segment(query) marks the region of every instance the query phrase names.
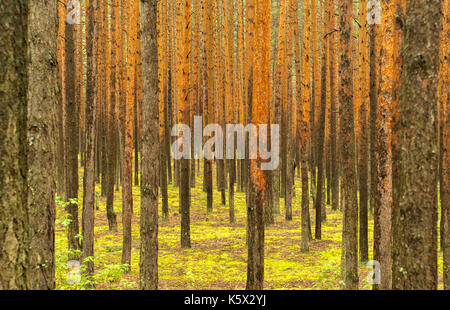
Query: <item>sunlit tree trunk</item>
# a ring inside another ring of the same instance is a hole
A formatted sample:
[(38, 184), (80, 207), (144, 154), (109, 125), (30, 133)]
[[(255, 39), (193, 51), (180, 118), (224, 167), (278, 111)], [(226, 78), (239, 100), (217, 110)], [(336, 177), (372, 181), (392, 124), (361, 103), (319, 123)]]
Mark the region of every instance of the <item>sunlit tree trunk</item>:
[(311, 16), (310, 5), (310, 0), (305, 0), (304, 5), (304, 28), (302, 68), (302, 88), (301, 92), (302, 98), (301, 133), (301, 170), (302, 186), (301, 225), (301, 248), (302, 252), (309, 252), (309, 184), (308, 167), (310, 138), (311, 131), (310, 126), (310, 20)]
[(123, 189), (124, 193), (123, 210), (123, 237), (122, 264), (131, 264), (131, 222), (133, 201), (132, 192), (132, 182), (133, 132), (133, 111), (135, 96), (136, 44), (137, 36), (137, 24), (136, 20), (139, 8), (137, 0), (131, 0), (126, 2), (127, 40), (127, 55), (126, 59), (127, 69), (126, 97), (125, 118), (125, 144), (123, 178)]
[(366, 23), (367, 13), (367, 0), (361, 0), (359, 4), (359, 19), (361, 26), (359, 29), (358, 42), (358, 59), (359, 65), (356, 79), (358, 82), (357, 90), (358, 94), (357, 110), (359, 123), (356, 125), (359, 129), (357, 134), (358, 144), (358, 166), (359, 188), (359, 218), (360, 222), (359, 231), (359, 258), (361, 262), (368, 261), (368, 171), (368, 119), (369, 97), (369, 72), (368, 68), (369, 58), (369, 54)]
[[(252, 14), (248, 14), (248, 22), (254, 24), (250, 26), (249, 37), (247, 41), (254, 50), (254, 57), (253, 62), (249, 64), (250, 81), (249, 89), (252, 100), (252, 113), (251, 122), (256, 125), (268, 123), (269, 87), (270, 49), (270, 14), (271, 0), (257, 0), (255, 6), (255, 19), (252, 21)], [(264, 171), (260, 169), (261, 160), (258, 149), (257, 160), (251, 160), (250, 186), (248, 215), (248, 253), (247, 282), (246, 289), (251, 290), (259, 290), (263, 289), (264, 274), (264, 202), (266, 186), (266, 179)], [(247, 12), (252, 11), (251, 6), (253, 1), (247, 1)], [(257, 134), (262, 135), (262, 131)]]
[(65, 174), (64, 159), (65, 155), (64, 148), (64, 111), (65, 91), (64, 64), (65, 36), (66, 12), (64, 3), (62, 1), (58, 3), (58, 35), (57, 39), (58, 49), (58, 85), (60, 90), (60, 94), (57, 112), (57, 153), (57, 194), (62, 197), (65, 193)]
[(381, 266), (381, 281), (380, 285), (375, 285), (374, 288), (385, 289), (390, 289), (391, 271), (391, 225), (392, 203), (392, 159), (391, 136), (392, 129), (391, 122), (394, 70), (394, 59), (393, 55), (394, 43), (394, 16), (395, 4), (391, 1), (382, 1), (382, 9), (383, 13), (381, 35), (380, 64), (379, 69), (378, 102), (376, 112), (376, 120), (377, 132), (376, 141), (374, 141), (376, 150), (374, 159), (376, 163), (377, 175), (375, 187), (374, 222), (374, 233), (377, 237), (374, 243), (374, 259), (380, 262)]
[[(213, 51), (214, 45), (214, 1), (203, 0), (202, 4), (203, 22), (202, 20), (204, 41), (204, 53), (203, 60), (206, 67), (204, 81), (205, 81), (204, 96), (205, 99), (204, 104), (206, 111), (206, 121), (204, 126), (211, 123), (214, 123), (214, 105), (213, 107), (214, 99), (214, 55)], [(207, 207), (207, 212), (212, 212), (213, 208), (213, 198), (212, 175), (212, 160), (205, 160), (206, 177)]]
[[(181, 33), (177, 33), (177, 36), (180, 36), (180, 40), (181, 46), (178, 47), (179, 53), (177, 58), (180, 65), (178, 69), (178, 80), (179, 84), (178, 97), (178, 121), (182, 124), (189, 124), (190, 115), (189, 110), (189, 71), (191, 47), (190, 36), (191, 26), (191, 5), (190, 0), (184, 0), (182, 3), (182, 23), (183, 25)], [(190, 227), (190, 208), (191, 204), (189, 175), (190, 173), (190, 161), (186, 158), (179, 159), (180, 165), (180, 201), (181, 223), (181, 248), (191, 248)], [(182, 148), (186, 147), (184, 144)]]
[(120, 4), (119, 0), (115, 0), (112, 2), (111, 13), (111, 40), (110, 59), (109, 98), (109, 114), (107, 120), (107, 140), (106, 140), (108, 152), (107, 161), (107, 185), (106, 194), (107, 198), (106, 207), (109, 229), (111, 231), (117, 231), (117, 224), (116, 215), (114, 211), (114, 182), (115, 174), (116, 152), (117, 148), (116, 144), (115, 133), (117, 129), (116, 118), (116, 104), (118, 102), (118, 81), (119, 75), (118, 60), (118, 54), (120, 35)]

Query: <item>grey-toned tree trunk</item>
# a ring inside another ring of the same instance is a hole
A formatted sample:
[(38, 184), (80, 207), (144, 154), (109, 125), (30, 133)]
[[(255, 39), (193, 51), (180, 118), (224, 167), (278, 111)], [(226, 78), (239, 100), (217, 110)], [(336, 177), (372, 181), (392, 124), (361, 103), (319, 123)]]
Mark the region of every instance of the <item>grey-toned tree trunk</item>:
[(27, 202), (27, 186), (26, 182), (27, 172), (27, 89), (28, 77), (27, 68), (28, 56), (27, 37), (29, 0), (1, 0), (0, 5), (0, 19), (1, 23), (0, 40), (0, 175), (0, 290), (17, 289), (29, 289), (31, 276), (30, 253), (30, 229), (28, 217), (29, 213), (29, 206)]
[(142, 195), (141, 202), (140, 235), (141, 239), (139, 268), (140, 266), (140, 289), (158, 289), (158, 193), (160, 168), (159, 166), (160, 152), (158, 90), (158, 71), (157, 22), (157, 1), (141, 1), (142, 15), (141, 19), (143, 76), (143, 132), (141, 149), (142, 151), (142, 164), (141, 189)]
[[(88, 21), (86, 34), (87, 72), (86, 94), (85, 115), (85, 166), (83, 180), (83, 199), (82, 222), (83, 249), (82, 256), (83, 260), (94, 255), (94, 219), (95, 197), (95, 150), (96, 146), (95, 139), (96, 131), (95, 133), (96, 111), (96, 89), (97, 63), (94, 57), (96, 49), (98, 32), (95, 26), (95, 13), (98, 9), (98, 0), (90, 0), (88, 6), (87, 13)], [(87, 270), (87, 274), (91, 274), (95, 271), (93, 261), (86, 262)]]
[(437, 165), (438, 161), (437, 152), (437, 94), (439, 59), (439, 41), (441, 29), (442, 0), (425, 1), (411, 0), (407, 2), (404, 43), (402, 52), (403, 58), (399, 112), (399, 122), (398, 126), (400, 149), (400, 181), (393, 183), (398, 187), (398, 212), (394, 212), (394, 222), (399, 224), (400, 229), (395, 230), (393, 237), (393, 262), (392, 287), (396, 289), (436, 289), (438, 280), (437, 271), (437, 188), (438, 172)]
[(71, 221), (68, 227), (68, 249), (72, 252), (69, 252), (69, 259), (78, 259), (79, 256), (76, 251), (80, 250), (80, 245), (77, 236), (79, 232), (78, 207), (78, 191), (79, 187), (78, 180), (78, 134), (77, 130), (78, 114), (77, 103), (75, 99), (75, 73), (76, 69), (75, 60), (75, 24), (66, 23), (65, 30), (65, 90), (65, 119), (64, 126), (65, 164), (65, 200), (68, 202), (67, 209)]
[(40, 290), (55, 289), (55, 210), (56, 173), (55, 169), (56, 163), (56, 143), (57, 135), (55, 117), (57, 113), (59, 94), (59, 90), (57, 86), (57, 48), (56, 39), (58, 30), (57, 1), (30, 1), (28, 24), (28, 32), (30, 56), (28, 87), (28, 198), (31, 245), (31, 288)]

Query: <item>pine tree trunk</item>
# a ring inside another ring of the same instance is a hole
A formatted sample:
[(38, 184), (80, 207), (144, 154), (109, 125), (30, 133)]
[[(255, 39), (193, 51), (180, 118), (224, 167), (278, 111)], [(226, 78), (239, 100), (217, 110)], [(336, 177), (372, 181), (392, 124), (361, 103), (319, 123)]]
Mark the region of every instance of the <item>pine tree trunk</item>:
[[(253, 14), (252, 10), (253, 1), (247, 1), (247, 7), (249, 27), (249, 36), (248, 41), (250, 50), (255, 50), (252, 54), (256, 56), (249, 65), (249, 70), (250, 76), (249, 83), (250, 97), (252, 98), (251, 121), (254, 125), (267, 124), (269, 120), (268, 116), (269, 88), (270, 54), (270, 13), (271, 1), (264, 0), (260, 0), (253, 6), (256, 18), (252, 19)], [(263, 289), (264, 276), (264, 203), (266, 187), (266, 179), (265, 172), (260, 169), (261, 160), (259, 154), (257, 159), (250, 162), (250, 185), (248, 211), (248, 255), (247, 278), (246, 290), (259, 290)], [(259, 135), (265, 134), (260, 131)], [(263, 135), (263, 139), (268, 137)]]
[(131, 264), (131, 245), (132, 237), (131, 230), (132, 210), (133, 206), (132, 185), (133, 179), (132, 175), (133, 139), (133, 112), (135, 93), (136, 48), (137, 32), (137, 24), (136, 17), (138, 16), (139, 8), (137, 0), (131, 0), (126, 2), (127, 40), (127, 58), (126, 56), (127, 70), (126, 97), (125, 118), (125, 141), (123, 183), (124, 198), (123, 205), (123, 237), (122, 260), (122, 264)]
[[(184, 124), (189, 124), (190, 115), (189, 108), (189, 71), (191, 46), (190, 39), (190, 34), (191, 30), (190, 26), (191, 12), (191, 5), (190, 0), (184, 0), (181, 4), (182, 11), (180, 12), (181, 16), (181, 21), (183, 25), (181, 33), (178, 33), (181, 39), (181, 44), (177, 58), (180, 66), (177, 70), (178, 74), (178, 104), (178, 122)], [(190, 175), (190, 163), (189, 159), (183, 158), (179, 160), (180, 170), (180, 188), (179, 186), (180, 198), (181, 226), (181, 248), (191, 248), (190, 227), (190, 209), (191, 205), (190, 188), (190, 183), (189, 179)]]
[[(364, 262), (369, 260), (368, 247), (368, 154), (368, 123), (369, 87), (369, 71), (367, 70), (368, 58), (367, 30), (365, 22), (359, 30), (358, 43), (358, 54), (360, 65), (358, 72), (359, 109), (358, 114), (359, 123), (358, 148), (358, 166), (359, 188), (359, 218), (360, 222), (359, 231), (359, 261)], [(367, 0), (361, 0), (359, 7), (359, 20), (364, 21), (367, 15)]]
[(400, 228), (393, 237), (393, 254), (401, 268), (393, 270), (392, 287), (396, 289), (436, 289), (438, 280), (437, 269), (437, 174), (437, 94), (439, 59), (439, 39), (441, 30), (441, 15), (443, 1), (426, 2), (415, 0), (409, 0), (406, 9), (405, 35), (403, 49), (403, 62), (399, 108), (399, 122), (398, 126), (400, 147), (400, 180), (398, 184), (399, 212), (393, 213), (400, 218), (394, 218), (394, 223), (398, 223)]
[[(83, 180), (83, 202), (82, 223), (83, 251), (82, 256), (83, 260), (94, 255), (94, 222), (95, 194), (95, 147), (96, 149), (95, 138), (96, 134), (95, 127), (97, 116), (96, 102), (95, 99), (97, 96), (97, 77), (98, 73), (97, 62), (95, 58), (95, 52), (97, 49), (97, 43), (98, 29), (95, 22), (95, 16), (98, 9), (98, 0), (91, 0), (88, 5), (86, 13), (88, 21), (86, 35), (87, 71), (85, 117), (85, 166)], [(93, 260), (86, 261), (87, 268), (86, 272), (91, 276), (94, 271)]]
[(342, 206), (344, 214), (343, 223), (343, 279), (345, 289), (358, 289), (358, 243), (357, 239), (358, 227), (358, 209), (356, 187), (356, 177), (354, 161), (355, 157), (355, 145), (353, 97), (353, 77), (352, 54), (352, 13), (353, 5), (352, 0), (344, 0), (339, 3), (340, 19), (340, 40), (341, 44), (339, 69), (340, 83), (339, 100), (342, 112), (341, 119), (342, 169), (343, 194), (344, 200), (344, 205)]
[(56, 122), (47, 116), (56, 115), (60, 93), (57, 87), (57, 44), (55, 40), (58, 31), (57, 24), (57, 2), (51, 2), (46, 5), (30, 2), (30, 11), (28, 29), (30, 56), (28, 90), (28, 141), (33, 143), (28, 143), (28, 206), (30, 214), (29, 220), (31, 243), (31, 288), (41, 290), (55, 289), (55, 224), (56, 208), (55, 204), (56, 178), (56, 150), (55, 143), (57, 135)]
[(27, 199), (27, 92), (28, 74), (27, 70), (28, 52), (27, 39), (29, 1), (17, 0), (1, 0), (0, 5), (0, 19), (2, 23), (2, 30), (0, 34), (0, 42), (2, 42), (2, 51), (0, 55), (0, 66), (2, 70), (0, 74), (0, 87), (1, 91), (0, 110), (0, 143), (2, 150), (0, 154), (0, 281), (0, 290), (22, 290), (31, 288), (30, 242), (29, 207)]
[[(65, 130), (65, 164), (66, 178), (65, 183), (66, 187), (65, 192), (65, 199), (68, 203), (67, 210), (71, 220), (68, 230), (68, 246), (69, 250), (76, 251), (80, 250), (80, 245), (77, 236), (79, 232), (78, 209), (78, 157), (77, 126), (78, 117), (77, 108), (77, 103), (75, 100), (75, 60), (75, 25), (70, 23), (66, 23), (65, 30), (65, 110), (66, 114), (64, 130)], [(69, 253), (69, 259), (76, 259), (80, 256), (75, 253)]]
[(106, 140), (108, 152), (107, 161), (107, 183), (106, 195), (107, 197), (106, 207), (109, 229), (110, 231), (115, 232), (117, 231), (117, 222), (116, 215), (114, 211), (114, 185), (115, 173), (116, 151), (117, 149), (115, 137), (116, 127), (116, 104), (118, 101), (118, 91), (116, 86), (118, 85), (118, 54), (117, 52), (119, 48), (120, 14), (120, 4), (119, 0), (114, 0), (111, 12), (111, 51), (110, 55), (111, 59), (110, 88), (110, 103), (107, 127), (107, 140)]
[(309, 223), (309, 179), (308, 170), (310, 137), (311, 132), (310, 127), (310, 57), (310, 20), (311, 16), (310, 5), (310, 0), (306, 0), (304, 4), (304, 34), (303, 43), (302, 76), (302, 108), (300, 125), (301, 129), (301, 176), (302, 182), (301, 225), (301, 251), (305, 253), (309, 251), (309, 242), (310, 238)]
[(157, 6), (162, 6), (161, 2), (149, 2), (141, 0), (142, 16), (142, 23), (141, 27), (142, 35), (142, 39), (143, 95), (143, 108), (142, 165), (142, 173), (141, 190), (142, 194), (141, 203), (140, 235), (141, 237), (140, 260), (139, 264), (140, 270), (140, 289), (158, 289), (158, 192), (160, 167), (159, 169), (160, 147), (158, 92), (158, 59), (157, 54), (160, 58), (163, 55), (158, 55)]

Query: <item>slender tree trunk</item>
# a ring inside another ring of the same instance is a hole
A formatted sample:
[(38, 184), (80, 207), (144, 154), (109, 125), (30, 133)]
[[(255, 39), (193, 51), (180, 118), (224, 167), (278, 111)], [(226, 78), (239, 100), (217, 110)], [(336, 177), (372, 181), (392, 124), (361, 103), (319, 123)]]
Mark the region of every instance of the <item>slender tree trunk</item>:
[(142, 22), (141, 29), (142, 33), (143, 89), (144, 98), (143, 105), (143, 125), (142, 148), (142, 160), (143, 164), (141, 188), (142, 195), (141, 204), (140, 234), (141, 238), (140, 259), (140, 289), (158, 289), (158, 200), (160, 144), (159, 126), (158, 85), (158, 58), (163, 55), (158, 55), (157, 24), (157, 6), (162, 7), (162, 3), (141, 1), (142, 15)]
[(115, 232), (117, 231), (117, 222), (116, 215), (114, 211), (114, 185), (115, 173), (116, 151), (117, 149), (115, 136), (116, 128), (116, 104), (118, 101), (118, 93), (117, 89), (118, 83), (118, 54), (117, 52), (119, 48), (120, 14), (120, 4), (119, 0), (115, 0), (112, 2), (111, 13), (111, 57), (111, 72), (109, 81), (110, 85), (110, 96), (109, 103), (110, 103), (107, 127), (107, 140), (106, 140), (108, 152), (107, 161), (107, 171), (106, 192), (107, 200), (106, 207), (109, 229), (110, 231)]
[(374, 289), (389, 289), (391, 285), (391, 233), (392, 229), (391, 225), (392, 203), (392, 166), (391, 127), (392, 129), (391, 119), (393, 91), (394, 69), (394, 59), (393, 55), (394, 45), (394, 13), (395, 5), (393, 1), (385, 0), (382, 4), (383, 18), (381, 35), (380, 66), (378, 100), (376, 112), (376, 122), (377, 134), (375, 144), (375, 160), (377, 172), (375, 188), (374, 220), (374, 233), (379, 237), (374, 244), (374, 259), (380, 263), (381, 269), (381, 284), (374, 284)]
[[(207, 110), (206, 115), (207, 124), (206, 125), (214, 122), (214, 105), (213, 107), (214, 99), (214, 56), (213, 52), (214, 40), (214, 24), (213, 20), (214, 12), (214, 2), (209, 0), (203, 0), (202, 3), (203, 17), (204, 53), (204, 64), (206, 65), (205, 76), (206, 87), (205, 88), (205, 105)], [(207, 212), (213, 212), (213, 193), (212, 160), (205, 160), (206, 178), (207, 206)]]
[[(253, 55), (257, 55), (249, 65), (250, 73), (250, 96), (252, 99), (251, 120), (253, 124), (268, 124), (268, 119), (269, 85), (270, 57), (270, 13), (271, 1), (263, 0), (256, 1), (254, 13), (256, 18), (252, 21), (252, 1), (247, 2), (248, 21), (250, 25), (248, 42), (251, 50), (255, 49)], [(261, 160), (258, 153), (257, 160), (251, 160), (250, 189), (250, 202), (248, 210), (248, 253), (247, 282), (246, 289), (251, 290), (259, 290), (263, 289), (264, 274), (264, 204), (266, 185), (266, 179), (264, 171), (260, 169)], [(259, 131), (260, 138), (264, 133)], [(267, 139), (266, 135), (261, 137)]]
[(137, 33), (137, 24), (136, 17), (138, 16), (139, 8), (137, 0), (129, 0), (126, 4), (127, 32), (127, 77), (125, 123), (125, 145), (123, 178), (124, 176), (123, 189), (124, 193), (123, 210), (123, 237), (122, 260), (122, 264), (131, 264), (131, 243), (132, 239), (131, 234), (131, 224), (133, 200), (132, 193), (132, 171), (133, 143), (133, 110), (135, 94), (136, 47)]
[[(396, 0), (395, 3), (396, 7), (395, 16), (395, 39), (394, 50), (393, 54), (394, 60), (394, 75), (392, 115), (392, 146), (392, 192), (393, 196), (392, 215), (392, 236), (396, 236), (401, 228), (398, 221), (399, 217), (399, 200), (400, 168), (401, 157), (400, 159), (399, 128), (399, 123), (400, 119), (399, 110), (400, 91), (401, 83), (401, 76), (403, 61), (403, 57), (401, 51), (403, 46), (405, 18), (406, 0)], [(398, 256), (394, 255), (396, 251), (393, 243), (392, 254), (392, 274), (395, 274), (402, 266), (397, 262)]]
[[(179, 47), (180, 52), (177, 58), (180, 57), (179, 62), (180, 66), (178, 69), (178, 79), (180, 89), (178, 91), (178, 122), (185, 124), (189, 124), (190, 115), (189, 110), (189, 72), (191, 45), (190, 38), (191, 26), (190, 28), (191, 10), (191, 5), (190, 0), (184, 0), (181, 5), (182, 6), (182, 10), (181, 14), (183, 23), (182, 32), (178, 34), (181, 38), (182, 47)], [(190, 188), (190, 183), (189, 179), (190, 175), (190, 163), (189, 159), (183, 158), (179, 161), (180, 167), (180, 201), (181, 223), (181, 248), (191, 248), (190, 227), (190, 209), (191, 205)]]
[[(359, 124), (358, 147), (358, 165), (359, 187), (359, 218), (360, 222), (359, 231), (359, 258), (361, 262), (365, 262), (369, 260), (368, 247), (368, 154), (368, 118), (369, 96), (369, 73), (367, 65), (368, 63), (368, 51), (367, 31), (366, 24), (362, 22), (362, 26), (359, 30), (358, 43), (358, 54), (360, 66), (358, 72), (358, 79), (359, 105), (358, 114)], [(361, 0), (359, 7), (359, 21), (365, 21), (367, 14), (367, 0)]]
[(324, 44), (324, 49), (322, 57), (322, 83), (320, 107), (320, 114), (317, 131), (316, 131), (318, 140), (317, 149), (317, 166), (318, 172), (316, 193), (315, 206), (316, 217), (315, 218), (315, 237), (317, 240), (321, 240), (322, 212), (323, 214), (322, 207), (323, 209), (322, 201), (324, 198), (324, 179), (325, 175), (324, 166), (324, 157), (323, 159), (324, 151), (325, 133), (326, 111), (326, 67), (327, 61), (326, 44)]
[(169, 212), (168, 205), (168, 187), (167, 152), (166, 147), (169, 145), (166, 143), (168, 128), (167, 102), (168, 98), (168, 79), (167, 68), (168, 64), (167, 43), (167, 1), (163, 1), (158, 6), (158, 25), (158, 66), (160, 91), (159, 93), (159, 122), (160, 144), (159, 148), (160, 152), (160, 184), (162, 199), (162, 217), (163, 221), (168, 221)]
[(344, 259), (342, 264), (344, 285), (345, 289), (358, 289), (358, 242), (357, 238), (358, 228), (358, 211), (356, 187), (356, 177), (354, 161), (355, 155), (355, 142), (353, 107), (353, 77), (352, 54), (352, 16), (353, 4), (352, 0), (344, 0), (339, 3), (340, 19), (340, 40), (341, 44), (339, 69), (340, 81), (340, 86), (339, 99), (341, 106), (341, 121), (342, 163), (343, 175), (342, 175), (344, 203), (342, 207), (344, 212), (343, 225), (343, 243)]
[(309, 252), (309, 180), (308, 170), (310, 137), (311, 132), (310, 127), (310, 57), (310, 20), (311, 16), (310, 5), (310, 0), (305, 0), (304, 5), (304, 34), (303, 43), (302, 76), (302, 99), (301, 128), (301, 168), (302, 190), (301, 217), (301, 252)]
[[(95, 126), (97, 114), (96, 106), (97, 90), (96, 84), (97, 78), (97, 62), (95, 58), (95, 52), (97, 49), (97, 39), (98, 31), (94, 18), (98, 9), (98, 0), (90, 0), (87, 9), (87, 15), (88, 21), (86, 34), (87, 72), (86, 94), (85, 117), (85, 127), (86, 131), (85, 142), (85, 165), (83, 181), (83, 204), (82, 221), (83, 251), (82, 256), (83, 260), (94, 255), (94, 220), (95, 194), (95, 171), (94, 167), (95, 163)], [(94, 265), (92, 260), (88, 260), (86, 263), (88, 275), (92, 275), (94, 271)]]
[[(274, 124), (281, 125), (281, 119), (283, 99), (282, 91), (283, 75), (283, 69), (286, 65), (285, 61), (286, 59), (286, 23), (287, 9), (286, 0), (280, 0), (280, 9), (278, 33), (276, 70), (274, 74), (274, 80), (273, 84), (274, 92)], [(273, 171), (273, 193), (275, 205), (274, 208), (276, 215), (280, 214), (280, 197), (283, 195), (280, 192), (280, 181), (282, 164)], [(281, 139), (285, 139), (282, 136)]]
[(339, 174), (338, 157), (337, 134), (338, 133), (337, 126), (338, 104), (337, 100), (336, 81), (337, 64), (336, 57), (337, 52), (336, 47), (336, 32), (334, 32), (336, 27), (335, 22), (335, 1), (331, 0), (332, 13), (330, 16), (330, 32), (333, 31), (330, 35), (330, 82), (331, 104), (330, 126), (331, 158), (331, 180), (332, 210), (336, 211), (339, 207)]
[[(70, 23), (66, 23), (65, 30), (65, 103), (66, 112), (65, 125), (65, 158), (66, 182), (65, 199), (68, 203), (67, 210), (71, 220), (68, 230), (68, 246), (69, 250), (74, 251), (80, 250), (80, 245), (77, 236), (79, 232), (78, 209), (78, 143), (77, 123), (78, 119), (77, 106), (75, 99), (75, 35), (74, 29), (75, 25)], [(76, 259), (80, 256), (76, 252), (72, 252), (68, 254), (70, 259)]]

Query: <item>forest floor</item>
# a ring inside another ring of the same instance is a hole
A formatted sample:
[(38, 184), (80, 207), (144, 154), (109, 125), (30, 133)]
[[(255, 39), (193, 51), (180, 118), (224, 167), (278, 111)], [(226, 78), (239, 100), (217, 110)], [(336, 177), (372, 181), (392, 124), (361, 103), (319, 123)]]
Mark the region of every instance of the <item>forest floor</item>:
[[(246, 284), (247, 250), (245, 242), (246, 236), (246, 212), (245, 193), (235, 192), (235, 224), (229, 224), (228, 206), (221, 206), (220, 194), (215, 185), (213, 212), (208, 214), (206, 210), (206, 193), (202, 191), (202, 173), (197, 173), (196, 187), (191, 189), (191, 249), (180, 249), (180, 222), (178, 189), (169, 183), (169, 221), (159, 223), (159, 289), (170, 289), (183, 290), (200, 289), (237, 290), (244, 289)], [(327, 219), (322, 225), (322, 240), (311, 240), (309, 253), (300, 253), (301, 235), (301, 219), (300, 215), (301, 195), (301, 180), (296, 177), (295, 188), (296, 193), (293, 199), (293, 220), (288, 222), (284, 219), (284, 198), (280, 202), (281, 215), (275, 217), (275, 224), (266, 227), (265, 236), (265, 273), (264, 289), (339, 289), (341, 285), (340, 280), (341, 245), (342, 231), (342, 213), (327, 206)], [(115, 192), (114, 208), (117, 215), (118, 232), (109, 232), (106, 214), (106, 198), (101, 197), (95, 216), (94, 262), (95, 266), (95, 289), (139, 289), (139, 243), (140, 188), (134, 185), (133, 192), (134, 211), (132, 223), (132, 244), (131, 271), (125, 274), (126, 266), (121, 265), (122, 237), (122, 198), (120, 190)], [(56, 273), (57, 289), (84, 289), (84, 276), (78, 285), (67, 284), (68, 262), (66, 219), (64, 207), (58, 204), (57, 209), (56, 242)], [(360, 289), (372, 289), (367, 279), (370, 268), (364, 263), (359, 263)], [(372, 258), (373, 230), (373, 216), (369, 216), (369, 257)], [(442, 289), (442, 252), (439, 252), (438, 272), (439, 276), (439, 289)], [(314, 210), (311, 199), (310, 206), (312, 231), (314, 236)], [(79, 209), (79, 218), (81, 219), (82, 194), (80, 190)], [(80, 189), (82, 189), (82, 171), (80, 168)], [(100, 188), (98, 184), (95, 189), (100, 197)]]

